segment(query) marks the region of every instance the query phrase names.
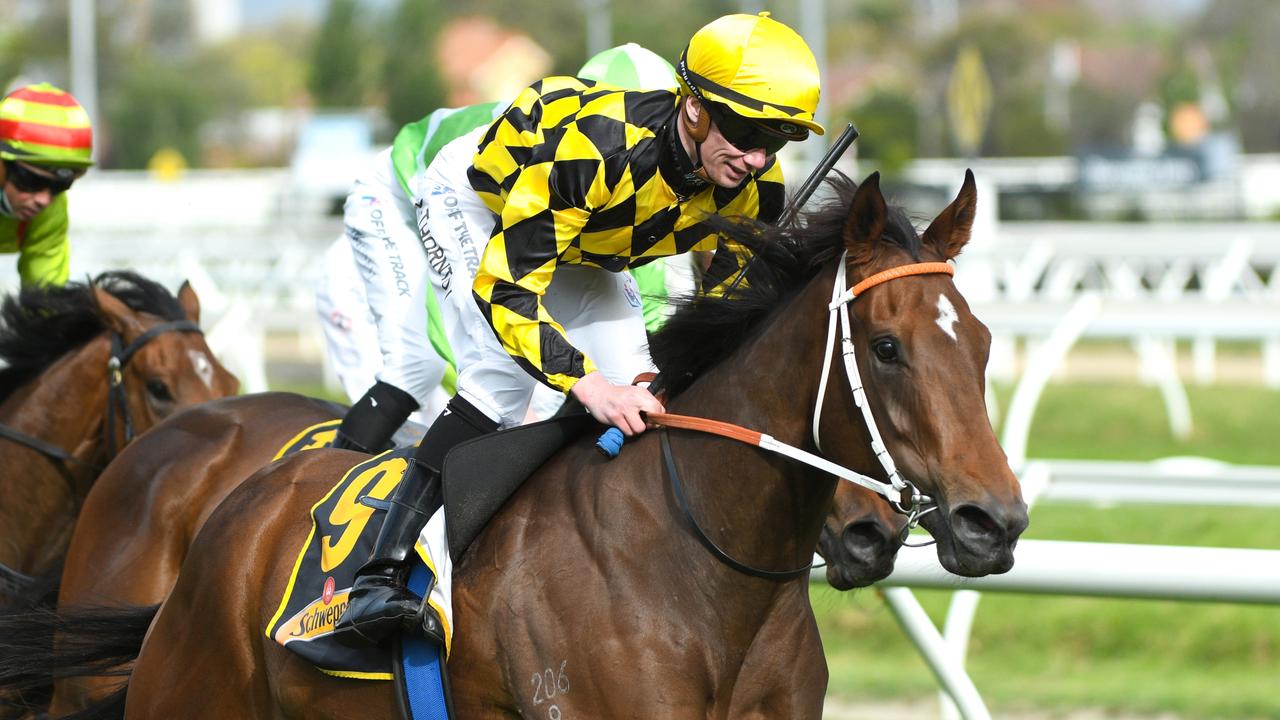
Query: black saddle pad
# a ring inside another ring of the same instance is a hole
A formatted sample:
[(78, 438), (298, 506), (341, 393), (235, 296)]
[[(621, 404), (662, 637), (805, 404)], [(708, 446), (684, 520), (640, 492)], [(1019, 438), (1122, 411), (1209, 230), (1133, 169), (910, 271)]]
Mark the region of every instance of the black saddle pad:
[(488, 522), (527, 478), (558, 450), (590, 429), (603, 430), (588, 414), (582, 412), (509, 429), (460, 444), (447, 454), (443, 478), (444, 506), (450, 554), (455, 564)]

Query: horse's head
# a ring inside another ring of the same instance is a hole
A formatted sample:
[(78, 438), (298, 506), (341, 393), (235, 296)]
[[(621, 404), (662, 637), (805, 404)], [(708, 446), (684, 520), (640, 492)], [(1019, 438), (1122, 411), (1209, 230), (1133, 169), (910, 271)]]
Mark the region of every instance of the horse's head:
[(885, 578), (892, 572), (897, 553), (902, 544), (901, 535), (907, 523), (907, 517), (897, 512), (879, 495), (865, 488), (841, 481), (837, 486), (832, 501), (831, 509), (824, 523), (819, 540), (818, 551), (827, 563), (826, 575), (829, 584), (840, 591), (867, 586)]
[[(937, 539), (939, 559), (947, 570), (966, 577), (1005, 572), (1011, 568), (1015, 543), (1027, 524), (1027, 510), (1016, 479), (989, 423), (985, 405), (985, 370), (990, 344), (989, 330), (973, 315), (948, 274), (934, 273), (888, 281), (869, 287), (852, 302), (852, 343), (877, 427), (903, 478), (931, 497), (937, 508), (923, 516), (921, 523)], [(900, 265), (953, 260), (969, 240), (976, 202), (975, 182), (970, 171), (957, 197), (918, 238), (903, 212), (887, 207), (875, 173), (860, 185), (850, 203), (843, 233), (851, 284)], [(861, 424), (839, 423), (831, 394), (826, 397), (822, 437), (842, 435), (840, 443), (867, 443)], [(840, 394), (847, 412), (857, 413), (848, 387)]]
[[(101, 279), (92, 287), (98, 313), (104, 325), (114, 335), (112, 355), (118, 362), (118, 376), (112, 377), (117, 369), (109, 367), (109, 381), (123, 393), (126, 417), (130, 418), (133, 432), (140, 432), (152, 426), (181, 407), (236, 394), (240, 381), (214, 357), (202, 333), (198, 332), (199, 300), (189, 283), (184, 283), (176, 297), (180, 311), (171, 309), (164, 316), (137, 309), (146, 306), (117, 296), (118, 288), (101, 283)], [(123, 287), (134, 295), (143, 290), (155, 292), (151, 283)], [(169, 296), (166, 307), (171, 307), (173, 296)]]

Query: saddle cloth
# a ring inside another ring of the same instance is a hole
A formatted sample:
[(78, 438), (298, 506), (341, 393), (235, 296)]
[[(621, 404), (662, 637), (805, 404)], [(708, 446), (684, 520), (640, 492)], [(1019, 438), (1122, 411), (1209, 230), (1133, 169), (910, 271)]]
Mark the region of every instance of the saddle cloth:
[[(312, 529), (299, 554), (278, 609), (266, 629), (267, 636), (330, 675), (350, 678), (392, 680), (392, 660), (385, 647), (351, 648), (332, 640), (333, 627), (348, 605), (347, 597), (357, 570), (367, 561), (385, 515), (385, 500), (392, 495), (401, 479), (415, 448), (394, 449), (357, 464), (311, 509)], [(438, 512), (428, 521), (415, 548), (419, 558), (438, 581), (432, 585), (428, 600), (444, 624), (447, 650), (452, 638), (451, 567), (445, 541), (443, 512)]]
[[(333, 676), (370, 679), (391, 679), (392, 660), (384, 647), (351, 649), (332, 640), (333, 627), (344, 611), (354, 575), (369, 557), (385, 516), (386, 499), (392, 496), (415, 448), (396, 448), (355, 465), (311, 510), (312, 530), (300, 551), (279, 607), (266, 629), (267, 636)], [(495, 433), (458, 445), (446, 458), (443, 487), (445, 506), (428, 520), (414, 549), (433, 579), (428, 600), (444, 624), (447, 654), (453, 635), (451, 584), (453, 557), (460, 557), (491, 518), (528, 477), (556, 451), (595, 425), (588, 414), (580, 413)], [(277, 456), (328, 445), (336, 432), (337, 421), (316, 425), (297, 435)]]

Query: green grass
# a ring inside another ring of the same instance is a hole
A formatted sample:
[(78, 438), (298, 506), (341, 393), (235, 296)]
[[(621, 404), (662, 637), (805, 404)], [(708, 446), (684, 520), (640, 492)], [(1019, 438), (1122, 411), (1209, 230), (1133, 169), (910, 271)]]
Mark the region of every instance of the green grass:
[[(1032, 707), (1056, 713), (1074, 708), (1175, 715), (1188, 718), (1280, 718), (1280, 607), (1000, 594), (986, 594), (981, 599), (968, 654), (969, 671), (995, 716)], [(1200, 455), (1238, 463), (1280, 465), (1280, 392), (1248, 387), (1188, 388), (1196, 430), (1185, 443), (1171, 437), (1157, 390), (1118, 384), (1050, 385), (1038, 407), (1028, 451), (1031, 457), (1146, 460), (1171, 455)], [(852, 701), (862, 698), (931, 698), (938, 685), (873, 590), (842, 594), (815, 584), (813, 598), (831, 671), (830, 694)], [(1033, 509), (1027, 538), (1280, 549), (1280, 523), (1275, 509), (1130, 506), (1103, 508), (1070, 504), (1044, 504)], [(950, 594), (943, 591), (918, 591), (917, 595), (935, 622), (942, 623)]]
[[(1208, 387), (1187, 387), (1193, 424), (1191, 436), (1185, 442), (1172, 437), (1162, 400), (1156, 388), (1117, 383), (1079, 384), (1049, 384), (1041, 398), (1033, 421), (1028, 450), (1028, 457), (1147, 460), (1174, 455), (1200, 455), (1234, 463), (1280, 465), (1280, 392), (1249, 386), (1219, 385)], [(998, 391), (1006, 403), (1009, 390)]]

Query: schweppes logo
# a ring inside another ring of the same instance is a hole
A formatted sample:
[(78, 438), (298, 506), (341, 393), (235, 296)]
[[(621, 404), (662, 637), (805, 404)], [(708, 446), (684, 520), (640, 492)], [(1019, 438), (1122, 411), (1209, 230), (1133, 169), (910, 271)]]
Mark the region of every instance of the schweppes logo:
[(326, 586), (325, 597), (315, 599), (292, 617), (282, 623), (274, 635), (274, 640), (281, 645), (298, 641), (308, 642), (332, 633), (335, 625), (347, 607), (350, 587), (334, 593)]

